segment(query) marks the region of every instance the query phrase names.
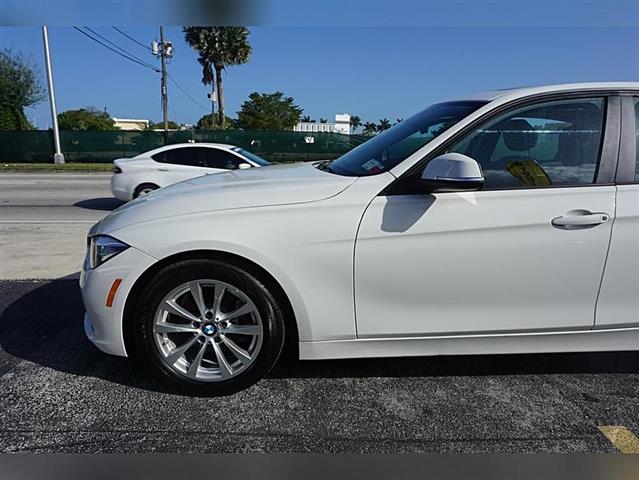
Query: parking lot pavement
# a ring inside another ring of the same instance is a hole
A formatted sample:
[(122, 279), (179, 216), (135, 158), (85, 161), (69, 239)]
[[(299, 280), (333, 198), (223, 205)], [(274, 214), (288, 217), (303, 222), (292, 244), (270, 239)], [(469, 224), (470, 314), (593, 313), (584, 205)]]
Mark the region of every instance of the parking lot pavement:
[(81, 262), (87, 228), (119, 204), (109, 196), (108, 175), (0, 175), (0, 433), (0, 451), (5, 452), (372, 452), (611, 452), (616, 450), (608, 438), (630, 439), (639, 432), (639, 352), (621, 353), (449, 357), (281, 363), (268, 377), (246, 391), (224, 398), (189, 398), (165, 390), (136, 361), (108, 356), (96, 350), (84, 337), (82, 327), (83, 312), (77, 281), (59, 278), (76, 272)]
[(486, 356), (304, 362), (281, 364), (268, 377), (246, 391), (224, 398), (194, 398), (168, 392), (132, 360), (108, 356), (96, 350), (83, 336), (81, 325), (82, 309), (76, 280), (0, 282), (0, 452), (17, 452), (353, 452), (614, 452), (614, 447), (596, 427), (615, 425), (639, 432), (639, 353), (620, 353)]
[(87, 174), (61, 174), (5, 173), (0, 175), (0, 279), (55, 278), (73, 274), (78, 271), (82, 262), (86, 240), (86, 234), (91, 225), (122, 203), (112, 197), (109, 186), (110, 174), (95, 173)]

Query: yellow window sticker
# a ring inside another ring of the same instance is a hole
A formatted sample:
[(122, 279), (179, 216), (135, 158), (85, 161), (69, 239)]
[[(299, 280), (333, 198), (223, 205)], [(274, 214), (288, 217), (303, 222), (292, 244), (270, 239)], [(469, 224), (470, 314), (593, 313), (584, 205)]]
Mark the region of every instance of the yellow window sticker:
[(544, 169), (533, 159), (525, 159), (527, 160), (509, 162), (506, 167), (507, 171), (516, 178), (522, 186), (549, 186), (553, 184)]

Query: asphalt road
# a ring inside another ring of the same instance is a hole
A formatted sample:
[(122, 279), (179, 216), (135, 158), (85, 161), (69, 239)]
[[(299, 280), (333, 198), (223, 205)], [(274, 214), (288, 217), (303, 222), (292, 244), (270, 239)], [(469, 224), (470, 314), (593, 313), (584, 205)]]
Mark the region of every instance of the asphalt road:
[(639, 432), (639, 353), (525, 355), (302, 362), (279, 365), (271, 375), (246, 391), (225, 398), (197, 398), (168, 393), (134, 361), (103, 355), (84, 339), (81, 326), (82, 309), (76, 280), (60, 280), (49, 282), (0, 282), (0, 452), (16, 452), (452, 452), (611, 452), (615, 449), (596, 428), (603, 425), (622, 425)]
[(0, 175), (0, 279), (58, 278), (76, 273), (81, 266), (86, 243), (86, 234), (90, 226), (122, 203), (111, 196), (109, 183), (111, 174), (94, 173), (90, 174), (15, 174), (5, 173)]
[[(59, 278), (78, 269), (69, 241), (83, 245), (88, 222), (94, 222), (116, 204), (108, 198), (108, 176), (12, 177), (8, 191), (6, 177), (0, 176), (0, 193), (3, 263), (8, 252), (14, 252), (0, 282), (0, 452), (378, 452), (615, 452), (615, 448), (597, 427), (622, 425), (639, 434), (639, 352), (619, 353), (449, 357), (306, 362), (279, 364), (269, 376), (250, 389), (225, 398), (186, 397), (164, 390), (137, 361), (107, 356), (96, 350), (84, 337), (81, 322), (83, 313), (77, 281)], [(20, 280), (10, 280), (5, 272), (17, 270), (21, 262)], [(41, 244), (43, 251), (32, 253), (24, 247)], [(30, 255), (47, 268), (23, 261)], [(43, 275), (45, 280), (23, 280)]]

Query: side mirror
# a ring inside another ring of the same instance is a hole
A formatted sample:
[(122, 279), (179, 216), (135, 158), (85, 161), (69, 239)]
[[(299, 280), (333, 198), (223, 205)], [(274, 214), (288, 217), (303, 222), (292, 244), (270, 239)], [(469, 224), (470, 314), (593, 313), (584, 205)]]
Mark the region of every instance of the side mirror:
[(447, 153), (431, 160), (426, 166), (422, 173), (421, 180), (422, 185), (427, 188), (430, 193), (447, 192), (473, 191), (481, 189), (484, 183), (484, 177), (480, 166), (478, 162), (472, 158), (462, 154), (456, 153)]
[(244, 169), (253, 168), (251, 167), (253, 166), (248, 163), (240, 163), (238, 166), (239, 169)]

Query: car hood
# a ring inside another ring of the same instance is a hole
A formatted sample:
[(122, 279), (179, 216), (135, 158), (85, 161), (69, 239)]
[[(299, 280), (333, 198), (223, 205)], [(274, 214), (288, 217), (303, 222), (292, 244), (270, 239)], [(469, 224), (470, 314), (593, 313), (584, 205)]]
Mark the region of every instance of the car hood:
[(310, 162), (285, 165), (275, 165), (216, 174), (208, 174), (162, 188), (117, 208), (92, 229), (93, 234), (110, 232), (131, 224), (157, 219), (210, 211), (269, 206), (312, 202), (335, 196), (356, 181), (357, 177), (348, 177), (336, 175), (317, 169)]

